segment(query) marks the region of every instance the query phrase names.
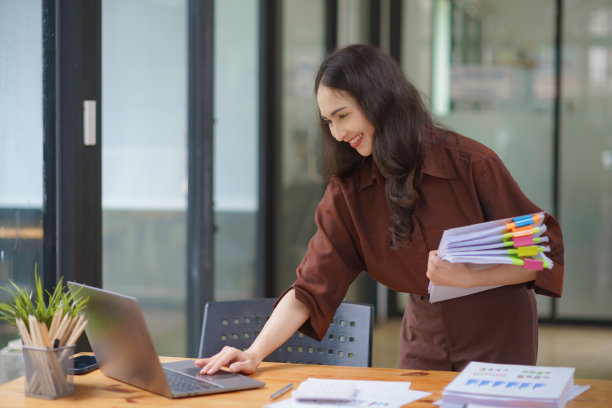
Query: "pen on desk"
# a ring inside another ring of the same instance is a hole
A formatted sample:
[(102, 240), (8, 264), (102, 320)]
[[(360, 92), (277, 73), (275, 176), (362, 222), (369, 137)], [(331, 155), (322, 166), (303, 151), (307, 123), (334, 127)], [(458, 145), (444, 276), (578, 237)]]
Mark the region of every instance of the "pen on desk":
[(277, 391), (270, 395), (270, 399), (274, 399), (282, 395), (293, 388), (293, 383), (290, 383), (288, 384)]

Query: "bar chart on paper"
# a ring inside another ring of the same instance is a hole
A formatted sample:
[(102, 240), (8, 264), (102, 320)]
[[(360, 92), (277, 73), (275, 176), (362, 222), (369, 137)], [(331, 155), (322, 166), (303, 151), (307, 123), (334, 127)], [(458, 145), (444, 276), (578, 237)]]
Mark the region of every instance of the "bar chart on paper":
[(567, 367), (550, 367), (484, 363), (480, 362), (471, 362), (443, 391), (443, 404), (484, 404), (488, 406), (517, 406), (550, 407), (562, 406), (570, 399), (575, 397), (589, 388), (588, 386), (578, 386), (573, 383), (575, 368)]

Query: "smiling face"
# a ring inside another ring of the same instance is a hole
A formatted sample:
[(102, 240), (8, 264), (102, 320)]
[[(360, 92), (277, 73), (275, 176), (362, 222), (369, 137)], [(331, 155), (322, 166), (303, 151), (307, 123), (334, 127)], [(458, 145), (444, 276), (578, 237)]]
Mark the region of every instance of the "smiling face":
[(375, 129), (371, 122), (367, 119), (361, 108), (355, 99), (349, 94), (343, 91), (327, 87), (320, 83), (317, 93), (317, 101), (322, 119), (328, 126), (331, 134), (338, 142), (348, 142), (361, 156), (370, 156), (372, 153), (372, 142)]

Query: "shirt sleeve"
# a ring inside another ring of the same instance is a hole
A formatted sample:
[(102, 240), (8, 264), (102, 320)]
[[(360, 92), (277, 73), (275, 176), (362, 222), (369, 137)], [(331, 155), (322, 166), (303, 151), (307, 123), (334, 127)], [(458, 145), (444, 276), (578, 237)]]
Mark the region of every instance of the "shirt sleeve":
[[(492, 153), (485, 158), (474, 163), (473, 168), (475, 184), (479, 199), (487, 220), (493, 220), (518, 216), (543, 211), (526, 197), (501, 160), (496, 154)], [(562, 292), (564, 269), (564, 249), (562, 232), (558, 222), (552, 215), (546, 213), (544, 222), (548, 228), (546, 234), (549, 238), (549, 244), (551, 251), (546, 254), (553, 262), (553, 268), (539, 271), (534, 282), (530, 283), (536, 293), (554, 297), (560, 297)]]
[(350, 285), (364, 268), (364, 264), (358, 248), (358, 239), (357, 235), (340, 181), (334, 177), (330, 182), (321, 201), (318, 206), (315, 215), (317, 230), (309, 243), (307, 252), (297, 269), (297, 280), (279, 297), (279, 301), (290, 289), (295, 289), (296, 298), (309, 309), (310, 317), (299, 330), (308, 336), (321, 340), (325, 335), (336, 310), (344, 298)]

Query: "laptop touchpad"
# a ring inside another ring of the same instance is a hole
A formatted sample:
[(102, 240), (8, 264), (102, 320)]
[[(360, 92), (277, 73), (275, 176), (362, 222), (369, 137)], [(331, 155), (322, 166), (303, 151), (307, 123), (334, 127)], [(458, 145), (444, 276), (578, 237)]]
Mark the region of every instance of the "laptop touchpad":
[(163, 367), (197, 379), (205, 381), (214, 383), (222, 380), (231, 378), (236, 377), (236, 374), (223, 371), (221, 371), (213, 375), (201, 375), (199, 372), (201, 368), (194, 365), (193, 361), (187, 360), (168, 363), (164, 363)]

